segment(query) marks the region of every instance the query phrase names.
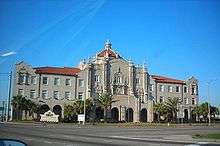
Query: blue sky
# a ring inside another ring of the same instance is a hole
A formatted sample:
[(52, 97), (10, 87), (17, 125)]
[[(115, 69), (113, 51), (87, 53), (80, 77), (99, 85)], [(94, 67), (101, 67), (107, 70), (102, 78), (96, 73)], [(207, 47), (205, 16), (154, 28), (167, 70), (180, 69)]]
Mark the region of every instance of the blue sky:
[[(220, 106), (220, 12), (220, 1), (197, 0), (177, 1), (172, 0), (140, 1), (134, 1), (118, 0), (106, 1), (102, 0), (94, 1), (69, 0), (59, 1), (39, 1), (27, 0), (9, 1), (1, 0), (0, 5), (0, 72), (8, 72), (12, 69), (14, 64), (22, 60), (34, 66), (77, 66), (80, 60), (94, 55), (103, 48), (104, 43), (106, 39), (110, 39), (114, 49), (118, 51), (124, 58), (131, 58), (137, 64), (147, 63), (148, 69), (151, 74), (158, 74), (181, 79), (185, 79), (193, 75), (199, 79), (200, 98), (201, 102), (207, 100), (206, 91), (206, 81), (218, 79), (210, 85), (211, 102), (215, 105)], [(6, 75), (0, 75), (0, 100), (5, 99), (8, 85)]]

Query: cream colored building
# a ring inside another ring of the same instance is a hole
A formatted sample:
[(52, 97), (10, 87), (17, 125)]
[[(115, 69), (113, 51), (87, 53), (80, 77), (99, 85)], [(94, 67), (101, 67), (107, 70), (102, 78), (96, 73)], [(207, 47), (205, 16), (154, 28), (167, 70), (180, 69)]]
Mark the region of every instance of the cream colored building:
[(60, 114), (63, 117), (64, 106), (70, 104), (75, 100), (86, 98), (92, 98), (95, 104), (95, 108), (96, 118), (102, 118), (102, 116), (97, 116), (98, 113), (102, 112), (97, 102), (98, 94), (104, 92), (110, 92), (113, 96), (113, 97), (117, 102), (113, 103), (108, 112), (108, 118), (114, 121), (153, 122), (153, 102), (165, 102), (168, 98), (177, 97), (180, 99), (181, 103), (179, 106), (178, 118), (191, 118), (191, 110), (198, 102), (198, 82), (193, 76), (185, 81), (160, 76), (150, 75), (148, 69), (144, 63), (142, 66), (137, 66), (130, 60), (126, 60), (112, 49), (112, 45), (108, 40), (102, 50), (96, 54), (96, 56), (88, 60), (82, 60), (77, 68), (69, 67), (62, 68), (58, 67), (37, 67), (35, 68), (23, 62), (16, 64), (14, 82), (13, 95), (17, 95), (20, 94), (42, 105), (42, 107), (46, 110), (52, 109), (56, 114)]

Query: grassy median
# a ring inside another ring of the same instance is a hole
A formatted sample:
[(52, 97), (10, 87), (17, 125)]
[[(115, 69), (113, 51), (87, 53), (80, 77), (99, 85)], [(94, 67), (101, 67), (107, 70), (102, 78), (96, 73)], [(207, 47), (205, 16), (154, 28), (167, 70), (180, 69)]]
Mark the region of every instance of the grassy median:
[(193, 138), (198, 139), (213, 139), (220, 140), (220, 133), (212, 133), (208, 134), (196, 134), (192, 136)]

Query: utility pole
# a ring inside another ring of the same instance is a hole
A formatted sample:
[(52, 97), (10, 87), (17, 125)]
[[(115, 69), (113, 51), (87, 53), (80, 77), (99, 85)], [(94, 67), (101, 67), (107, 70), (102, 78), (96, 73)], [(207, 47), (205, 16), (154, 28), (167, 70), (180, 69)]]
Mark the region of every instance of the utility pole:
[(209, 90), (210, 82), (208, 82), (207, 85), (207, 89), (208, 103), (208, 115), (209, 123), (208, 124), (210, 127), (211, 123), (211, 114), (210, 107), (211, 109), (210, 104), (211, 101), (210, 100)]
[(86, 97), (84, 97), (84, 118), (83, 125), (85, 125), (86, 119)]
[(9, 75), (9, 85), (8, 98), (7, 112), (6, 118), (6, 122), (8, 122), (10, 117), (10, 113), (11, 103), (11, 89), (12, 75), (12, 70)]
[(211, 123), (211, 100), (209, 88), (210, 88), (210, 84), (218, 79), (213, 79), (207, 82), (207, 89), (208, 103), (208, 114), (209, 124), (208, 124), (210, 127)]

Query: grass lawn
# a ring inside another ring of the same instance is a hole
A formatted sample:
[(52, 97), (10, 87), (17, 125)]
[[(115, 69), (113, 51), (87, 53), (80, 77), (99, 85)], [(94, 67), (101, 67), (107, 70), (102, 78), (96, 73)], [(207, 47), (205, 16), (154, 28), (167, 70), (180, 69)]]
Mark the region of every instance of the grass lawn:
[(220, 139), (220, 133), (212, 133), (210, 134), (196, 134), (192, 136), (194, 138), (199, 139), (197, 138), (202, 139)]

